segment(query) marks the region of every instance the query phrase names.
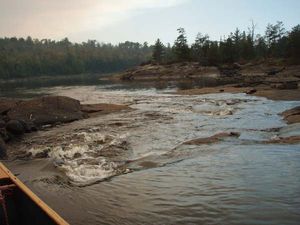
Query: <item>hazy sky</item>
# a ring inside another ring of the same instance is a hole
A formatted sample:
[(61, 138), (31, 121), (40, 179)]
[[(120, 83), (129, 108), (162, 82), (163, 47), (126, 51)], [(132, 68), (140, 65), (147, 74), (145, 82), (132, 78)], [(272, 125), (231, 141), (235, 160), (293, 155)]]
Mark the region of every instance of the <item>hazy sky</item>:
[(29, 35), (36, 38), (49, 38), (58, 40), (68, 36), (71, 41), (79, 42), (94, 39), (100, 42), (108, 42), (117, 43), (127, 40), (153, 43), (156, 38), (161, 38), (164, 43), (173, 42), (177, 35), (176, 28), (181, 27), (185, 28), (191, 43), (198, 32), (207, 33), (214, 39), (218, 40), (221, 35), (226, 35), (237, 27), (241, 29), (247, 29), (252, 19), (257, 25), (257, 32), (263, 33), (267, 23), (274, 23), (279, 20), (283, 22), (288, 29), (300, 23), (300, 0), (0, 0), (0, 37), (10, 36), (25, 37)]

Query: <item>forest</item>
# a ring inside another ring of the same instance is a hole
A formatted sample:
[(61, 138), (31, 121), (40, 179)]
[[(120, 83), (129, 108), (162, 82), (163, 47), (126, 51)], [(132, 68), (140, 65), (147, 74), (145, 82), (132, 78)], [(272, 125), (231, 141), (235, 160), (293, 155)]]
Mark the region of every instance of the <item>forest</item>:
[(110, 73), (123, 70), (140, 64), (149, 63), (168, 63), (184, 61), (194, 61), (198, 62), (202, 65), (215, 65), (239, 62), (246, 62), (256, 60), (264, 60), (272, 58), (284, 59), (292, 64), (300, 64), (300, 25), (295, 26), (291, 30), (287, 31), (281, 21), (274, 24), (268, 24), (263, 35), (254, 33), (256, 25), (253, 22), (247, 31), (240, 31), (238, 28), (227, 36), (223, 36), (219, 41), (211, 40), (207, 34), (198, 33), (193, 44), (189, 44), (187, 38), (184, 27), (178, 29), (178, 35), (173, 44), (164, 45), (158, 38), (154, 45), (149, 45), (146, 41), (142, 44), (128, 41), (115, 45), (108, 43), (100, 43), (95, 40), (90, 40), (80, 43), (71, 43), (68, 38), (58, 41), (48, 39), (18, 38), (14, 37), (10, 38), (0, 38), (0, 79), (26, 78), (30, 77), (50, 75), (52, 76), (63, 75), (103, 73)]

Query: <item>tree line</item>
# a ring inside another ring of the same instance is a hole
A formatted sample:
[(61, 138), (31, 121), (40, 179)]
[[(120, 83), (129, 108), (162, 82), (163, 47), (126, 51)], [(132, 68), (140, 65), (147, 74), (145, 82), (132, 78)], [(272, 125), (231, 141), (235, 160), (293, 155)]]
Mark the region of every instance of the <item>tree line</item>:
[(48, 39), (32, 39), (31, 37), (23, 38), (0, 38), (0, 79), (21, 78), (48, 75), (68, 75), (86, 73), (106, 73), (118, 71), (137, 65), (151, 58), (152, 50), (146, 41), (144, 44), (128, 41), (115, 45), (108, 43), (99, 43), (95, 40), (91, 40), (81, 43), (72, 43), (66, 38), (60, 41), (56, 41)]
[(146, 42), (142, 44), (128, 41), (114, 45), (107, 43), (100, 43), (94, 40), (90, 40), (80, 43), (71, 43), (68, 38), (58, 41), (48, 39), (18, 38), (14, 37), (10, 38), (0, 38), (0, 79), (22, 78), (47, 75), (68, 75), (86, 73), (106, 73), (120, 71), (146, 62), (163, 63), (169, 63), (183, 61), (196, 61), (203, 65), (214, 65), (260, 59), (275, 58), (286, 58), (292, 63), (300, 63), (300, 25), (296, 26), (287, 32), (282, 22), (278, 22), (275, 24), (268, 24), (265, 31), (264, 35), (255, 34), (255, 24), (252, 24), (247, 31), (241, 31), (238, 29), (228, 35), (223, 37), (218, 41), (211, 40), (207, 34), (204, 35), (200, 33), (196, 36), (194, 43), (189, 44), (187, 38), (184, 28), (178, 28), (178, 36), (175, 40), (173, 45), (169, 44), (165, 46), (158, 38), (154, 45), (150, 45)]
[(264, 35), (255, 34), (255, 29), (256, 25), (252, 22), (251, 27), (248, 28), (248, 31), (240, 31), (238, 28), (227, 36), (222, 38), (218, 41), (212, 41), (207, 34), (198, 33), (193, 44), (189, 45), (184, 28), (178, 28), (178, 36), (173, 46), (165, 46), (158, 38), (153, 48), (152, 60), (157, 63), (165, 63), (185, 61), (196, 61), (204, 65), (216, 65), (224, 63), (228, 63), (271, 58), (283, 58), (288, 59), (290, 63), (300, 64), (300, 25), (295, 26), (290, 31), (286, 31), (283, 23), (279, 21), (275, 24), (268, 24)]

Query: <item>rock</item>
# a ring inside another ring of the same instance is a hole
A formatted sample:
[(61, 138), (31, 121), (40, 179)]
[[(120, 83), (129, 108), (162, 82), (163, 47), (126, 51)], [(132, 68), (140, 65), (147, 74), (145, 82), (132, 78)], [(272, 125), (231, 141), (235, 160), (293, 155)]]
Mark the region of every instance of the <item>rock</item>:
[(0, 120), (0, 128), (4, 128), (6, 124), (4, 120)]
[(235, 64), (234, 62), (232, 66), (233, 68), (234, 69), (240, 70), (242, 67), (239, 63), (235, 62)]
[(229, 66), (223, 65), (225, 66), (219, 66), (219, 68), (218, 68), (220, 72), (221, 75), (229, 77), (232, 77), (240, 75), (239, 70), (240, 70), (239, 66), (237, 69), (237, 66), (231, 65), (233, 66)]
[(274, 68), (266, 72), (267, 75), (276, 75), (276, 74), (285, 70), (285, 67), (278, 69), (274, 69)]
[(290, 82), (274, 83), (270, 85), (272, 87), (270, 88), (279, 89), (297, 89), (298, 87), (298, 82), (296, 81), (288, 81)]
[(18, 103), (18, 105), (10, 109), (7, 114), (11, 120), (19, 120), (25, 122), (27, 125), (32, 124), (37, 127), (48, 124), (64, 123), (82, 119), (84, 114), (81, 110), (80, 101), (68, 97), (58, 96), (45, 96), (47, 97), (38, 98)]
[(21, 135), (25, 133), (25, 129), (23, 125), (20, 121), (16, 120), (10, 120), (6, 125), (6, 130), (14, 135)]
[(3, 159), (7, 157), (7, 155), (5, 143), (0, 136), (0, 159)]
[(248, 90), (244, 93), (248, 94), (252, 94), (258, 91), (255, 89), (251, 89), (249, 90)]
[(19, 101), (17, 100), (8, 99), (4, 98), (1, 98), (0, 101), (0, 114), (5, 114), (12, 108), (16, 106)]
[(23, 120), (19, 120), (19, 121), (23, 126), (25, 130), (26, 134), (27, 133), (34, 131), (37, 131), (37, 129), (35, 125), (31, 122), (26, 122)]
[(38, 152), (35, 156), (35, 158), (47, 158), (48, 156), (49, 150), (47, 151)]
[(10, 136), (7, 132), (5, 128), (0, 128), (0, 138), (2, 138), (5, 142), (9, 141), (11, 137)]
[(289, 110), (287, 110), (280, 114), (284, 117), (284, 120), (286, 120), (288, 124), (299, 123), (300, 123), (300, 106), (293, 108)]
[(129, 109), (131, 108), (126, 105), (122, 105), (110, 104), (100, 103), (102, 104), (87, 104), (81, 105), (81, 111), (85, 113), (93, 113), (100, 112), (104, 114), (107, 113), (119, 111)]
[(76, 152), (73, 157), (74, 159), (79, 158), (81, 157), (81, 153), (77, 152)]
[(270, 144), (295, 144), (300, 143), (300, 136), (291, 136), (289, 137), (277, 137), (277, 138), (266, 141), (263, 143)]
[(214, 135), (210, 137), (204, 138), (200, 138), (187, 141), (182, 144), (185, 145), (196, 145), (207, 144), (211, 144), (216, 143), (227, 137), (239, 137), (240, 135), (240, 134), (236, 132), (232, 132), (226, 133), (228, 132), (223, 132)]

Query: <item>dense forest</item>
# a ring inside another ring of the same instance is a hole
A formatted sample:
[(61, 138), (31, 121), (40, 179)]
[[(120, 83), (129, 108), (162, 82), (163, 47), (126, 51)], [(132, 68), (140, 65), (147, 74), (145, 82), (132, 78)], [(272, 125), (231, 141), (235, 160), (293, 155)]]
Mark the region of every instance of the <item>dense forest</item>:
[(237, 29), (226, 37), (221, 38), (220, 41), (211, 41), (208, 35), (199, 33), (192, 45), (188, 45), (186, 34), (183, 28), (178, 29), (179, 34), (173, 45), (164, 46), (162, 42), (158, 38), (154, 46), (152, 57), (155, 62), (160, 63), (167, 63), (177, 61), (196, 61), (204, 65), (214, 65), (237, 62), (245, 62), (255, 60), (264, 60), (269, 58), (284, 59), (292, 64), (300, 64), (300, 25), (293, 27), (291, 31), (286, 31), (282, 22), (278, 22), (275, 24), (268, 24), (264, 35), (255, 34), (255, 29), (256, 25), (253, 23), (248, 29), (248, 31), (241, 31)]
[(116, 45), (100, 43), (94, 40), (90, 40), (80, 44), (72, 43), (66, 38), (60, 41), (56, 41), (47, 39), (38, 40), (30, 37), (17, 39), (17, 37), (0, 39), (0, 78), (4, 79), (15, 78), (19, 78), (48, 75), (62, 75), (88, 73), (108, 73), (122, 70), (136, 65), (151, 58), (151, 49), (146, 42), (142, 44), (127, 41)]
[(288, 59), (289, 63), (300, 63), (300, 25), (295, 26), (292, 30), (286, 31), (282, 22), (278, 22), (275, 24), (269, 24), (266, 28), (264, 35), (255, 34), (255, 26), (253, 22), (246, 32), (238, 29), (217, 41), (210, 40), (209, 36), (199, 33), (192, 44), (188, 43), (185, 31), (182, 27), (178, 29), (178, 36), (173, 45), (167, 44), (167, 47), (158, 39), (153, 46), (149, 46), (147, 42), (143, 44), (128, 41), (116, 45), (100, 43), (94, 40), (90, 40), (82, 43), (72, 43), (66, 38), (60, 41), (56, 41), (48, 39), (16, 38), (0, 38), (0, 79), (20, 78), (47, 75), (63, 75), (87, 73), (106, 73), (118, 71), (146, 62), (165, 63), (169, 63), (181, 61), (196, 61), (204, 65), (213, 65), (271, 58), (283, 58)]

